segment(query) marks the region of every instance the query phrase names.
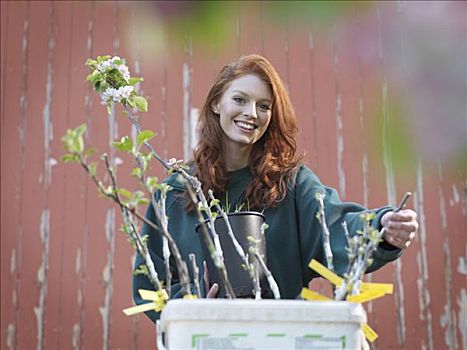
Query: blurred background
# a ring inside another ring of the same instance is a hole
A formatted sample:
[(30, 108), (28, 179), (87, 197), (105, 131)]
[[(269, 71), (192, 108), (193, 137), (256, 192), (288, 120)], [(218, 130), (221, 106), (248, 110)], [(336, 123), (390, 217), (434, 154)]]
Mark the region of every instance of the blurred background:
[[(188, 159), (195, 143), (194, 124), (211, 83), (222, 66), (242, 54), (259, 53), (271, 61), (280, 74), (292, 98), (299, 123), (299, 149), (306, 154), (305, 161), (326, 184), (336, 188), (343, 199), (374, 207), (399, 202), (406, 190), (415, 193), (408, 206), (417, 209), (421, 228), (417, 239), (401, 258), (369, 277), (369, 281), (395, 283), (395, 293), (366, 305), (370, 324), (380, 336), (371, 349), (467, 349), (466, 235), (467, 75), (467, 7), (464, 1), (403, 2), (205, 1), (105, 1), (99, 2), (1, 1), (1, 349), (150, 349), (155, 347), (155, 328), (146, 316), (126, 317), (121, 310), (132, 305), (131, 282), (133, 251), (120, 231), (121, 217), (115, 205), (99, 197), (95, 187), (77, 165), (59, 163), (64, 151), (60, 139), (67, 129), (88, 123), (87, 143), (104, 153), (112, 141), (133, 132), (118, 108), (109, 118), (97, 95), (84, 80), (88, 72), (84, 63), (89, 56), (116, 55), (126, 58), (132, 75), (146, 78), (140, 88), (149, 101), (149, 112), (142, 115), (142, 125), (157, 132), (153, 144), (163, 156)], [(128, 174), (131, 164), (127, 158), (110, 152), (119, 165), (119, 183), (126, 188), (136, 187)], [(317, 292), (329, 289), (327, 283), (316, 281), (311, 284)], [(152, 173), (163, 179), (163, 168), (154, 163)]]

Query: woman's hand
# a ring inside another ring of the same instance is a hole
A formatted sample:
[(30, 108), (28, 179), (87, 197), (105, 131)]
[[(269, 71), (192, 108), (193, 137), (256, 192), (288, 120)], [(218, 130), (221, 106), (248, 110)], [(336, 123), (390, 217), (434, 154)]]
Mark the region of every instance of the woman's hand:
[(406, 209), (396, 212), (388, 212), (384, 214), (381, 220), (381, 225), (387, 228), (383, 238), (390, 244), (401, 249), (409, 247), (418, 230), (418, 224), (416, 212), (410, 209)]

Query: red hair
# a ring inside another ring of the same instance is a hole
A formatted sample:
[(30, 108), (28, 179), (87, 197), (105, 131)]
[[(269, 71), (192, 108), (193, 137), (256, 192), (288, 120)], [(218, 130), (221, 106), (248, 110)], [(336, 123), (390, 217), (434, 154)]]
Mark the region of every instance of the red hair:
[(246, 196), (252, 208), (273, 207), (286, 196), (287, 184), (300, 162), (302, 157), (296, 154), (297, 147), (296, 140), (297, 128), (295, 114), (289, 97), (277, 72), (268, 60), (259, 55), (246, 55), (223, 67), (209, 92), (200, 114), (197, 129), (199, 143), (194, 152), (194, 160), (196, 167), (195, 174), (203, 185), (203, 190), (206, 194), (208, 189), (212, 189), (217, 197), (224, 193), (224, 189), (228, 179), (228, 175), (223, 155), (225, 151), (223, 143), (224, 133), (220, 126), (219, 117), (212, 111), (212, 106), (218, 103), (232, 81), (244, 75), (253, 74), (257, 76), (267, 84), (271, 90), (272, 95), (271, 120), (267, 130), (260, 140), (255, 143), (250, 154), (249, 165), (253, 178), (246, 190)]

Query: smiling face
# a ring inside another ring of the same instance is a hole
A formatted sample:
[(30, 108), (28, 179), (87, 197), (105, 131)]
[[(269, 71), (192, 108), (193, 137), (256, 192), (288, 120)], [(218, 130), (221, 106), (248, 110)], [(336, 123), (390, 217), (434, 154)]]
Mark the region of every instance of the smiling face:
[(252, 146), (263, 136), (267, 129), (271, 119), (272, 99), (272, 95), (271, 90), (267, 84), (255, 74), (249, 74), (240, 77), (232, 81), (218, 103), (212, 106), (214, 113), (219, 115), (221, 127), (225, 135), (224, 141), (227, 147), (227, 150), (231, 152), (237, 149), (247, 150), (251, 151)]

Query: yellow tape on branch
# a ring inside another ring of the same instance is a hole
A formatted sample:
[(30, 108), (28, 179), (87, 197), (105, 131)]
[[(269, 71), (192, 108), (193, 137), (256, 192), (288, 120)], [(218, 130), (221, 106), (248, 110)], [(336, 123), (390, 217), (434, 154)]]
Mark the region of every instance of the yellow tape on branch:
[(302, 288), (301, 295), (302, 298), (307, 300), (314, 301), (330, 301), (333, 300), (329, 298), (313, 291), (307, 288)]
[(143, 312), (151, 310), (155, 310), (157, 312), (161, 311), (164, 307), (168, 299), (167, 293), (165, 290), (155, 291), (146, 290), (140, 289), (138, 291), (140, 295), (143, 300), (150, 300), (151, 302), (144, 304), (139, 305), (124, 309), (123, 312), (128, 316), (134, 315)]
[(377, 333), (367, 324), (365, 324), (362, 328), (362, 330), (365, 336), (370, 342), (374, 342), (378, 337)]
[(385, 295), (386, 295), (384, 291), (374, 290), (369, 290), (369, 291), (355, 295), (347, 296), (346, 300), (349, 301), (353, 302), (364, 303), (381, 297)]
[(320, 274), (323, 277), (332, 283), (337, 286), (339, 286), (343, 283), (343, 279), (336, 274), (314, 259), (312, 259), (309, 264), (308, 266), (313, 270)]
[(371, 283), (363, 282), (362, 284), (361, 282), (360, 290), (361, 292), (365, 292), (371, 290), (377, 290), (382, 291), (386, 294), (393, 294), (393, 284), (385, 283)]
[[(381, 297), (387, 294), (393, 294), (393, 284), (381, 283), (371, 283), (363, 282), (360, 286), (360, 294), (352, 295), (347, 296), (346, 300), (351, 302), (362, 303), (370, 301)], [(314, 259), (309, 262), (309, 267), (323, 277), (333, 284), (338, 287), (344, 282), (343, 279), (320, 263)], [(303, 287), (301, 294), (302, 298), (312, 301), (323, 300), (333, 300)], [(368, 341), (373, 342), (377, 339), (378, 335), (367, 323), (361, 327), (363, 332)]]

